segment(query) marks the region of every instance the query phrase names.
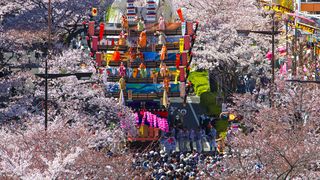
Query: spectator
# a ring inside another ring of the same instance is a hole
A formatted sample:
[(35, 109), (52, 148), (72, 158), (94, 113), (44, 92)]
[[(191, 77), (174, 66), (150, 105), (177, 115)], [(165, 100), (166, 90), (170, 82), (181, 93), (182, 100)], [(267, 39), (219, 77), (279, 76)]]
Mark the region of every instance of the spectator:
[(216, 136), (217, 133), (215, 128), (213, 126), (211, 129), (208, 138), (209, 136), (210, 150), (211, 151), (215, 152), (213, 153), (215, 154), (217, 149)]
[[(202, 128), (200, 129), (201, 139), (201, 145), (202, 145), (207, 141), (206, 136), (205, 130)], [(202, 146), (202, 151), (204, 151), (204, 149)]]
[(183, 143), (183, 138), (184, 134), (183, 136), (184, 133), (182, 129), (178, 129), (177, 140), (178, 138), (179, 151), (183, 152), (184, 151), (183, 146), (184, 148)]
[(189, 130), (185, 128), (184, 130), (183, 137), (183, 152), (185, 152), (189, 149), (187, 149), (187, 145), (189, 141)]
[(203, 146), (202, 141), (202, 136), (200, 128), (197, 128), (195, 135), (196, 147), (198, 153), (201, 153), (202, 151), (202, 144)]
[(194, 129), (191, 129), (189, 132), (189, 140), (190, 148), (191, 152), (192, 152), (194, 148), (193, 147), (193, 143), (195, 140), (195, 133)]

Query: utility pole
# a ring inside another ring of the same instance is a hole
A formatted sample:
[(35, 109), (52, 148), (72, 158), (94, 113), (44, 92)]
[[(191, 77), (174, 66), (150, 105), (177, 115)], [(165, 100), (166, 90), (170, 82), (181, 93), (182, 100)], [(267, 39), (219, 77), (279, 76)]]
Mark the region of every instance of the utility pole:
[(46, 58), (45, 63), (45, 131), (47, 131), (48, 121), (48, 59), (51, 59), (51, 22), (51, 0), (49, 0), (48, 5), (48, 58)]
[(272, 83), (274, 83), (275, 75), (274, 68), (275, 70), (275, 22), (274, 18), (275, 14), (276, 13), (272, 12), (272, 62), (271, 60), (272, 66)]

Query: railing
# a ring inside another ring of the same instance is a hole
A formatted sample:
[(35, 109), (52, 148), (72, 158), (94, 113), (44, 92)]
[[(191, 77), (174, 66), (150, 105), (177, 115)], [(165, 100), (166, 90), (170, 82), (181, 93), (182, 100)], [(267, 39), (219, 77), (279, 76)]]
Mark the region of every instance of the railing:
[[(115, 51), (117, 47), (118, 49), (118, 51), (128, 51), (129, 49), (129, 47), (127, 46), (109, 45), (98, 45), (98, 51)], [(162, 47), (162, 45), (156, 45), (154, 48), (150, 46), (143, 48), (139, 48), (139, 51), (142, 52), (148, 52), (157, 51), (161, 51)], [(179, 50), (179, 43), (177, 42), (175, 43), (166, 43), (167, 50)]]
[[(132, 78), (124, 77), (124, 78), (127, 84), (128, 83), (154, 83), (153, 78)], [(107, 78), (108, 82), (118, 82), (120, 80), (120, 76), (110, 76)], [(159, 83), (163, 82), (164, 78), (162, 77), (157, 77), (157, 81), (155, 82)], [(175, 80), (175, 76), (168, 77), (170, 78), (170, 81), (174, 81)]]
[[(155, 93), (139, 93), (132, 94), (132, 100), (150, 100), (161, 99), (163, 96), (163, 92), (159, 92)], [(169, 92), (168, 95), (168, 97), (180, 97), (180, 92)], [(113, 93), (108, 93), (107, 96), (117, 98), (119, 98), (119, 92), (111, 92)], [(128, 93), (126, 92), (124, 92), (124, 96), (127, 100), (128, 96)]]
[[(145, 61), (144, 63), (146, 67), (151, 68), (161, 67), (160, 66), (161, 63), (160, 60), (158, 61)], [(113, 67), (111, 66), (119, 67), (121, 63), (121, 61), (111, 61), (109, 62), (109, 66)], [(164, 61), (166, 64), (166, 66), (176, 66), (175, 61), (169, 60), (164, 60)], [(140, 65), (140, 63), (138, 62), (132, 62), (130, 66), (132, 68), (138, 68)], [(127, 63), (124, 63), (124, 66), (128, 67)]]
[(154, 141), (158, 140), (160, 136), (160, 132), (159, 128), (149, 127), (145, 125), (138, 127), (139, 131), (139, 135), (137, 137), (133, 137), (129, 135), (128, 136), (128, 141), (143, 141), (141, 142), (148, 141)]

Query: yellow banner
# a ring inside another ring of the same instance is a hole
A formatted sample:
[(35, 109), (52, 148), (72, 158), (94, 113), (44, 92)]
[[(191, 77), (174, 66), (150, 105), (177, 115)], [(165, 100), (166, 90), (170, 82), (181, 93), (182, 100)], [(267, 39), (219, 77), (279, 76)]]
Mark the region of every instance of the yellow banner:
[(305, 24), (297, 22), (296, 27), (297, 29), (301, 29), (303, 31), (313, 34), (315, 33), (316, 32), (314, 31), (319, 29), (312, 26)]
[(281, 6), (291, 10), (295, 9), (294, 8), (294, 1), (292, 0), (276, 0), (276, 4), (282, 5)]
[(180, 38), (179, 45), (180, 49), (180, 53), (182, 53), (184, 50), (184, 38)]
[(280, 12), (284, 14), (285, 13), (290, 13), (294, 12), (290, 9), (280, 5), (272, 5), (272, 7), (269, 5), (265, 5), (264, 8), (266, 10), (274, 10), (276, 12)]

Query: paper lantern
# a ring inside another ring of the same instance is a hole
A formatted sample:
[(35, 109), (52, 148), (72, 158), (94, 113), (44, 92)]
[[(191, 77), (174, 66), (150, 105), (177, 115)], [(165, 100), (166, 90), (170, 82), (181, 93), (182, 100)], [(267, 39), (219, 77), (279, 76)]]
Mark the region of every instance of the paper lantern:
[(89, 24), (89, 29), (88, 30), (89, 36), (94, 36), (95, 30), (95, 21), (90, 21)]
[(233, 114), (229, 114), (229, 120), (231, 121), (235, 120), (236, 116)]
[(93, 51), (97, 51), (98, 47), (98, 37), (97, 36), (93, 36), (92, 39), (92, 47)]
[(92, 16), (97, 16), (98, 10), (97, 12), (97, 8), (92, 8)]

